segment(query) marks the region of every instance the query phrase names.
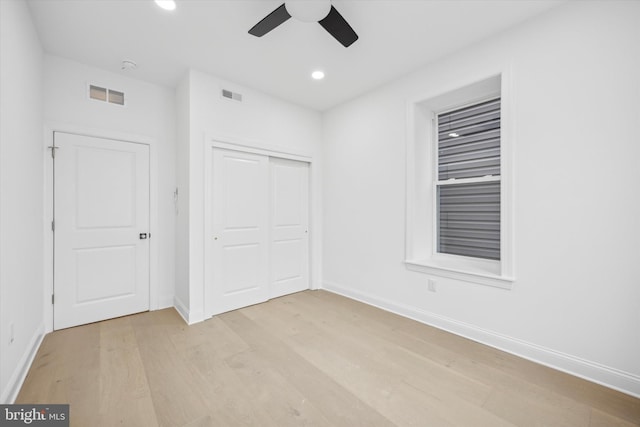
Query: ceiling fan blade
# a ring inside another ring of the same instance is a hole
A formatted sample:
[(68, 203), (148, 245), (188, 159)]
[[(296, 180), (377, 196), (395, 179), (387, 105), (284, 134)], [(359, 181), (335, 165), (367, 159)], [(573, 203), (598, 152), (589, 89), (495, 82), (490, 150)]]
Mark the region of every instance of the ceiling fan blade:
[(320, 25), (345, 47), (348, 47), (358, 39), (358, 36), (352, 28), (337, 10), (332, 5), (329, 14), (323, 19), (319, 21)]
[(292, 17), (287, 11), (284, 3), (259, 22), (249, 30), (249, 34), (260, 37), (264, 35), (272, 30), (290, 18)]

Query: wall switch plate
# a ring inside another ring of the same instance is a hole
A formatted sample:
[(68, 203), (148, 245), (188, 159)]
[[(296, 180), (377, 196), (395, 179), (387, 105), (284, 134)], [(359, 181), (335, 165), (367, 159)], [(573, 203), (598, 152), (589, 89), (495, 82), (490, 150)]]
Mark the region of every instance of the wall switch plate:
[(428, 279), (428, 290), (431, 292), (436, 292), (436, 281), (432, 279)]

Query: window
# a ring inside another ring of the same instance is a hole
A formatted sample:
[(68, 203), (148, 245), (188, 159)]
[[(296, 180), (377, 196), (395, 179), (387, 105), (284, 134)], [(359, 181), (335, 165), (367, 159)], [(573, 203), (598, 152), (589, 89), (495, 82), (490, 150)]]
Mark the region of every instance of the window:
[(509, 95), (504, 72), (466, 85), (462, 85), (411, 101), (408, 105), (407, 154), (406, 238), (405, 265), (412, 271), (474, 283), (510, 289), (513, 281), (512, 211), (509, 126)]
[(500, 259), (500, 108), (500, 98), (496, 98), (437, 114), (437, 157), (437, 178), (434, 182), (437, 199), (437, 252), (442, 253), (496, 260)]

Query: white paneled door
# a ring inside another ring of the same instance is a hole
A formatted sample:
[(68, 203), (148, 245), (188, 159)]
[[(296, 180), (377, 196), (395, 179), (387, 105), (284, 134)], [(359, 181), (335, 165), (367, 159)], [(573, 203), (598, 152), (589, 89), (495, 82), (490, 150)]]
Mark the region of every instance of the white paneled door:
[(210, 157), (207, 161), (208, 178), (205, 228), (206, 232), (205, 251), (205, 277), (208, 297), (207, 312), (212, 315), (259, 303), (275, 297), (309, 288), (308, 181), (308, 163), (271, 158), (265, 155), (211, 147)]
[(212, 204), (212, 235), (207, 237), (211, 242), (211, 259), (206, 261), (212, 263), (211, 275), (213, 288), (211, 305), (214, 313), (221, 313), (265, 301), (268, 299), (268, 208), (269, 204), (268, 157), (259, 155), (223, 149), (213, 148), (212, 169)]
[(273, 298), (304, 290), (309, 288), (309, 238), (308, 234), (309, 220), (309, 163), (275, 158), (270, 158), (271, 199), (270, 232), (270, 273), (269, 296)]
[(149, 310), (149, 145), (56, 132), (54, 138), (56, 148), (54, 163), (54, 219), (55, 223), (54, 244), (54, 329), (60, 329)]

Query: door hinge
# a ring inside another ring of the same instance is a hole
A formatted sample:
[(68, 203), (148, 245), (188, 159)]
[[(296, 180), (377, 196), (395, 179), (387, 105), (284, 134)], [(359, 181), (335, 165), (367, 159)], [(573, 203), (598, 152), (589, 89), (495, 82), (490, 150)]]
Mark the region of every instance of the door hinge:
[(51, 229), (54, 233), (55, 231), (55, 220), (52, 220), (51, 225)]
[(54, 160), (55, 158), (55, 156), (56, 150), (60, 147), (53, 145), (52, 146), (48, 146), (48, 147), (51, 151), (51, 156)]
[(54, 304), (54, 294), (52, 294), (51, 297), (51, 304)]

